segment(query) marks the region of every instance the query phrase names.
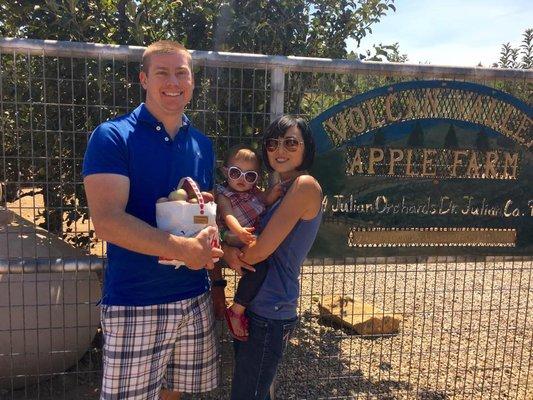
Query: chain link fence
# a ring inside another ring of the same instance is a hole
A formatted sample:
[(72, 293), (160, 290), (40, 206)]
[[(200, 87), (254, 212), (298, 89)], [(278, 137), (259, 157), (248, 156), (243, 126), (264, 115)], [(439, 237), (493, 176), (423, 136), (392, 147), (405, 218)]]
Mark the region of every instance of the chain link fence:
[[(139, 62), (143, 49), (135, 47), (0, 38), (0, 181), (2, 185), (0, 240), (0, 399), (98, 399), (101, 375), (101, 342), (97, 305), (106, 250), (93, 233), (82, 182), (81, 167), (87, 139), (97, 124), (135, 108), (144, 97), (138, 80)], [(531, 257), (456, 257), (433, 257), (308, 259), (302, 270), (299, 327), (290, 344), (274, 390), (278, 399), (528, 399), (533, 397), (531, 366), (533, 323), (531, 317), (533, 263)], [(418, 79), (448, 79), (479, 83), (503, 90), (531, 104), (533, 71), (462, 68), (204, 52), (193, 51), (196, 91), (187, 113), (197, 127), (213, 139), (219, 160), (231, 145), (242, 142), (257, 148), (260, 134), (274, 116), (289, 112), (312, 118), (338, 102), (386, 84)], [(320, 318), (319, 302), (337, 296), (346, 296), (401, 316), (400, 333), (385, 335), (359, 335)], [(232, 365), (232, 347), (224, 327), (219, 325), (223, 386), (204, 398), (227, 399)], [(235, 276), (231, 275), (229, 291), (234, 284)]]

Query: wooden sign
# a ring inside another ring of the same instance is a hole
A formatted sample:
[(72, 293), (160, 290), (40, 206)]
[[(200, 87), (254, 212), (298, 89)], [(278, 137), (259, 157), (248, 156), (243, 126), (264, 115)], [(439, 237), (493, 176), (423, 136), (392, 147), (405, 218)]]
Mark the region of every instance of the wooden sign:
[(533, 254), (533, 158), (532, 107), (512, 96), (492, 88), (471, 83), (448, 81), (413, 81), (380, 88), (354, 97), (330, 108), (310, 122), (318, 151), (317, 159), (312, 172), (319, 180), (324, 190), (324, 220), (311, 255), (325, 257), (373, 255), (444, 254)]

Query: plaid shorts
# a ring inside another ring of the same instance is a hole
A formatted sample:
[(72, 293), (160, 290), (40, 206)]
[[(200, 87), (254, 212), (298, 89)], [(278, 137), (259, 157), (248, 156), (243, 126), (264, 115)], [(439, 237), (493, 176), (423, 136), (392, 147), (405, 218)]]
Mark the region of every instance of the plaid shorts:
[(104, 338), (103, 357), (103, 380), (101, 394), (101, 399), (110, 400), (129, 399), (158, 399), (162, 387), (170, 390), (193, 393), (209, 391), (217, 387), (219, 378), (218, 369), (218, 354), (214, 326), (214, 316), (209, 292), (196, 297), (166, 304), (146, 306), (128, 306), (102, 305), (101, 320)]

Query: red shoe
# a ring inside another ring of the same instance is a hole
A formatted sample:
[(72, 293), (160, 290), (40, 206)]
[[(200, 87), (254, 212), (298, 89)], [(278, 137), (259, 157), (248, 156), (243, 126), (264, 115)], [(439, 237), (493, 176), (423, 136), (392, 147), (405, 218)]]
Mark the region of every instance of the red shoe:
[(240, 328), (245, 331), (248, 332), (249, 321), (245, 314), (238, 314), (233, 311), (230, 307), (226, 308), (224, 313), (229, 330), (232, 337), (237, 340), (242, 341), (248, 341), (248, 334), (240, 336), (235, 333), (235, 328), (232, 321), (236, 321), (240, 324)]

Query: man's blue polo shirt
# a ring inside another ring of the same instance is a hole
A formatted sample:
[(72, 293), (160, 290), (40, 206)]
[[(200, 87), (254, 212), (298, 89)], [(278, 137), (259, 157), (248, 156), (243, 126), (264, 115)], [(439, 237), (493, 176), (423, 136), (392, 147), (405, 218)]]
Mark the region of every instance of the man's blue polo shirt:
[[(196, 180), (202, 190), (211, 190), (213, 186), (214, 155), (211, 141), (191, 125), (185, 116), (183, 124), (173, 141), (167, 134), (163, 125), (152, 116), (145, 105), (141, 104), (133, 112), (106, 122), (97, 127), (90, 137), (83, 165), (83, 176), (101, 173), (110, 173), (124, 175), (130, 179), (130, 189), (126, 212), (156, 227), (155, 203), (158, 198), (166, 196), (175, 188), (182, 177), (189, 176)], [(167, 303), (197, 296), (208, 290), (209, 284), (206, 270), (193, 271), (183, 266), (176, 270), (171, 266), (159, 264), (156, 257), (133, 252), (108, 242), (107, 249), (108, 263), (106, 267), (102, 301), (105, 304), (120, 305), (147, 305)]]

